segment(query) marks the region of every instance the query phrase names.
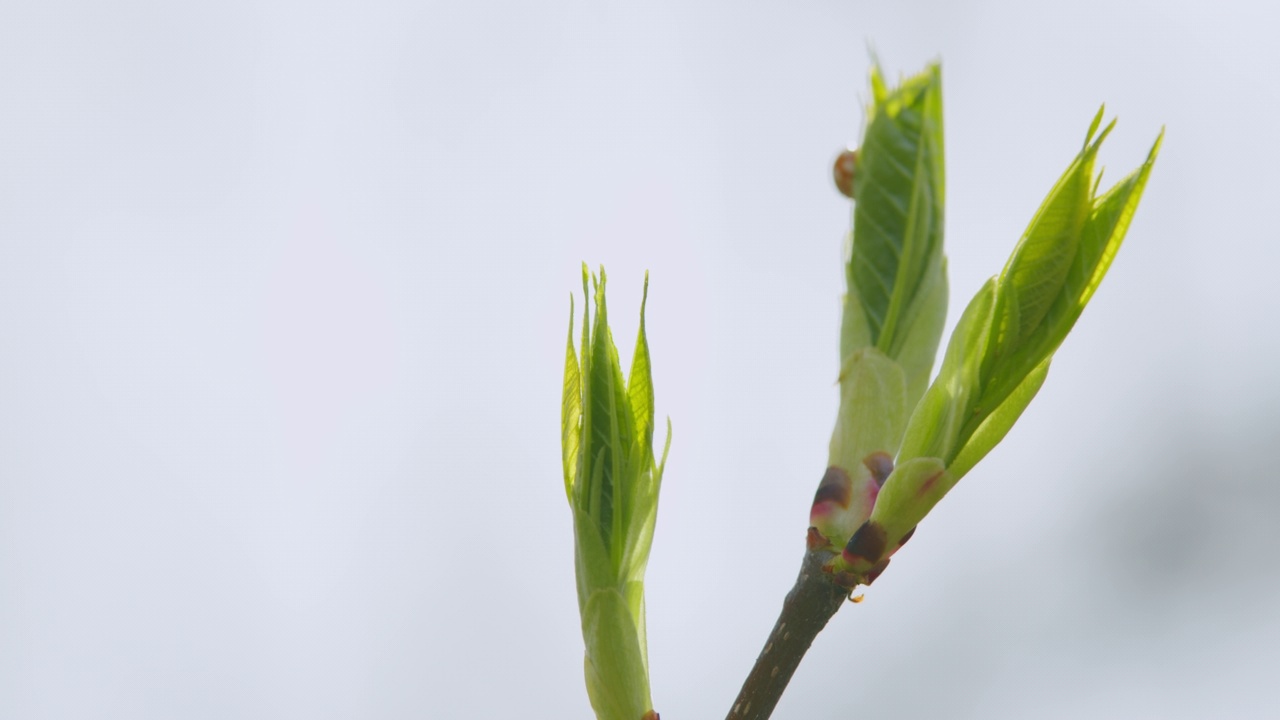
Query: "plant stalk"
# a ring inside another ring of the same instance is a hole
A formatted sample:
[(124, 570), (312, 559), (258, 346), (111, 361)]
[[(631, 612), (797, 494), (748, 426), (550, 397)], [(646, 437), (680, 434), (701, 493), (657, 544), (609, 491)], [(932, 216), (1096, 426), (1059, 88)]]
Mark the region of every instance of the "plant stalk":
[(817, 635), (848, 598), (850, 590), (838, 584), (830, 574), (822, 570), (823, 566), (834, 558), (836, 553), (829, 547), (807, 549), (796, 583), (786, 597), (779, 617), (727, 716), (727, 720), (768, 720), (795, 671)]

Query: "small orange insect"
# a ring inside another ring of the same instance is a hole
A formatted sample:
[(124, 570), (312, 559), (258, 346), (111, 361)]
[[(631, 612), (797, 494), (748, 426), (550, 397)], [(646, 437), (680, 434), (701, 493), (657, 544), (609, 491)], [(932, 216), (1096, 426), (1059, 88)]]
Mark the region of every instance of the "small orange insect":
[(854, 200), (854, 181), (858, 160), (858, 151), (853, 149), (846, 149), (837, 156), (833, 166), (833, 177), (835, 185), (839, 192), (849, 198)]

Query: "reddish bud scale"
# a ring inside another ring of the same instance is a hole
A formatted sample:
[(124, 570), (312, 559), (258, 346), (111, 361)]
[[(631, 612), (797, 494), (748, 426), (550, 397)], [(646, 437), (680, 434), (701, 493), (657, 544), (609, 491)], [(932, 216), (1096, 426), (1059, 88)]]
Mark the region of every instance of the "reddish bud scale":
[(852, 497), (852, 481), (849, 475), (844, 469), (834, 466), (828, 467), (815, 494), (810, 516), (810, 523), (816, 525), (820, 519), (825, 518), (849, 507)]
[(876, 564), (884, 556), (887, 544), (886, 533), (882, 525), (877, 522), (869, 520), (861, 525), (846, 545), (842, 554), (843, 559), (848, 565), (853, 566), (860, 564)]
[(811, 526), (808, 530), (806, 541), (807, 548), (810, 550), (816, 550), (831, 546), (830, 540), (823, 535), (817, 528)]

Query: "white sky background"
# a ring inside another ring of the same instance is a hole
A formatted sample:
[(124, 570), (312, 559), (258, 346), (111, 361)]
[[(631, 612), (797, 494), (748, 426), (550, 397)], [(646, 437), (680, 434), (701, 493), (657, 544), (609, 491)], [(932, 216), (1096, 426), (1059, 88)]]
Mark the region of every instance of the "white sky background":
[(644, 269), (652, 273), (648, 318), (659, 409), (676, 426), (648, 582), (650, 652), (656, 708), (673, 720), (724, 715), (792, 583), (834, 416), (840, 249), (850, 207), (830, 188), (829, 162), (860, 130), (870, 43), (893, 76), (944, 61), (952, 317), (1005, 259), (1043, 196), (1073, 156), (1100, 102), (1121, 121), (1101, 153), (1113, 181), (1138, 164), (1163, 123), (1169, 136), (1126, 244), (1018, 429), (937, 508), (862, 605), (842, 610), (802, 664), (777, 717), (920, 718), (1266, 718), (1280, 709), (1280, 580), (1276, 580), (1280, 495), (1271, 461), (1280, 435), (1280, 348), (1276, 294), (1280, 12), (1273, 3), (1081, 2), (1042, 5), (1006, 1), (647, 6), (618, 3), (37, 3), (0, 5), (0, 718), (587, 718), (567, 511), (559, 462), (559, 396), (570, 291), (580, 295), (579, 262), (607, 265), (615, 333), (629, 358)]

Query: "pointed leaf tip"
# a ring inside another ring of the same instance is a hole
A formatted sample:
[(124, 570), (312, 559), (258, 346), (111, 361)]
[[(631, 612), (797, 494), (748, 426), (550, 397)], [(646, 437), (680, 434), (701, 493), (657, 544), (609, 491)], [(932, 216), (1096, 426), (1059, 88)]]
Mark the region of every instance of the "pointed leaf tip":
[(1147, 163), (1153, 163), (1161, 148), (1165, 136), (1166, 126), (1162, 125), (1159, 133), (1148, 155)]
[(1100, 106), (1088, 129), (1084, 143), (1086, 147), (1090, 144), (1094, 135), (1097, 131), (1103, 119), (1105, 112), (1105, 103)]
[(641, 329), (643, 332), (644, 326), (645, 313), (647, 305), (647, 297), (649, 285), (649, 273), (647, 269), (645, 272), (642, 295), (642, 300), (640, 312), (640, 321)]

